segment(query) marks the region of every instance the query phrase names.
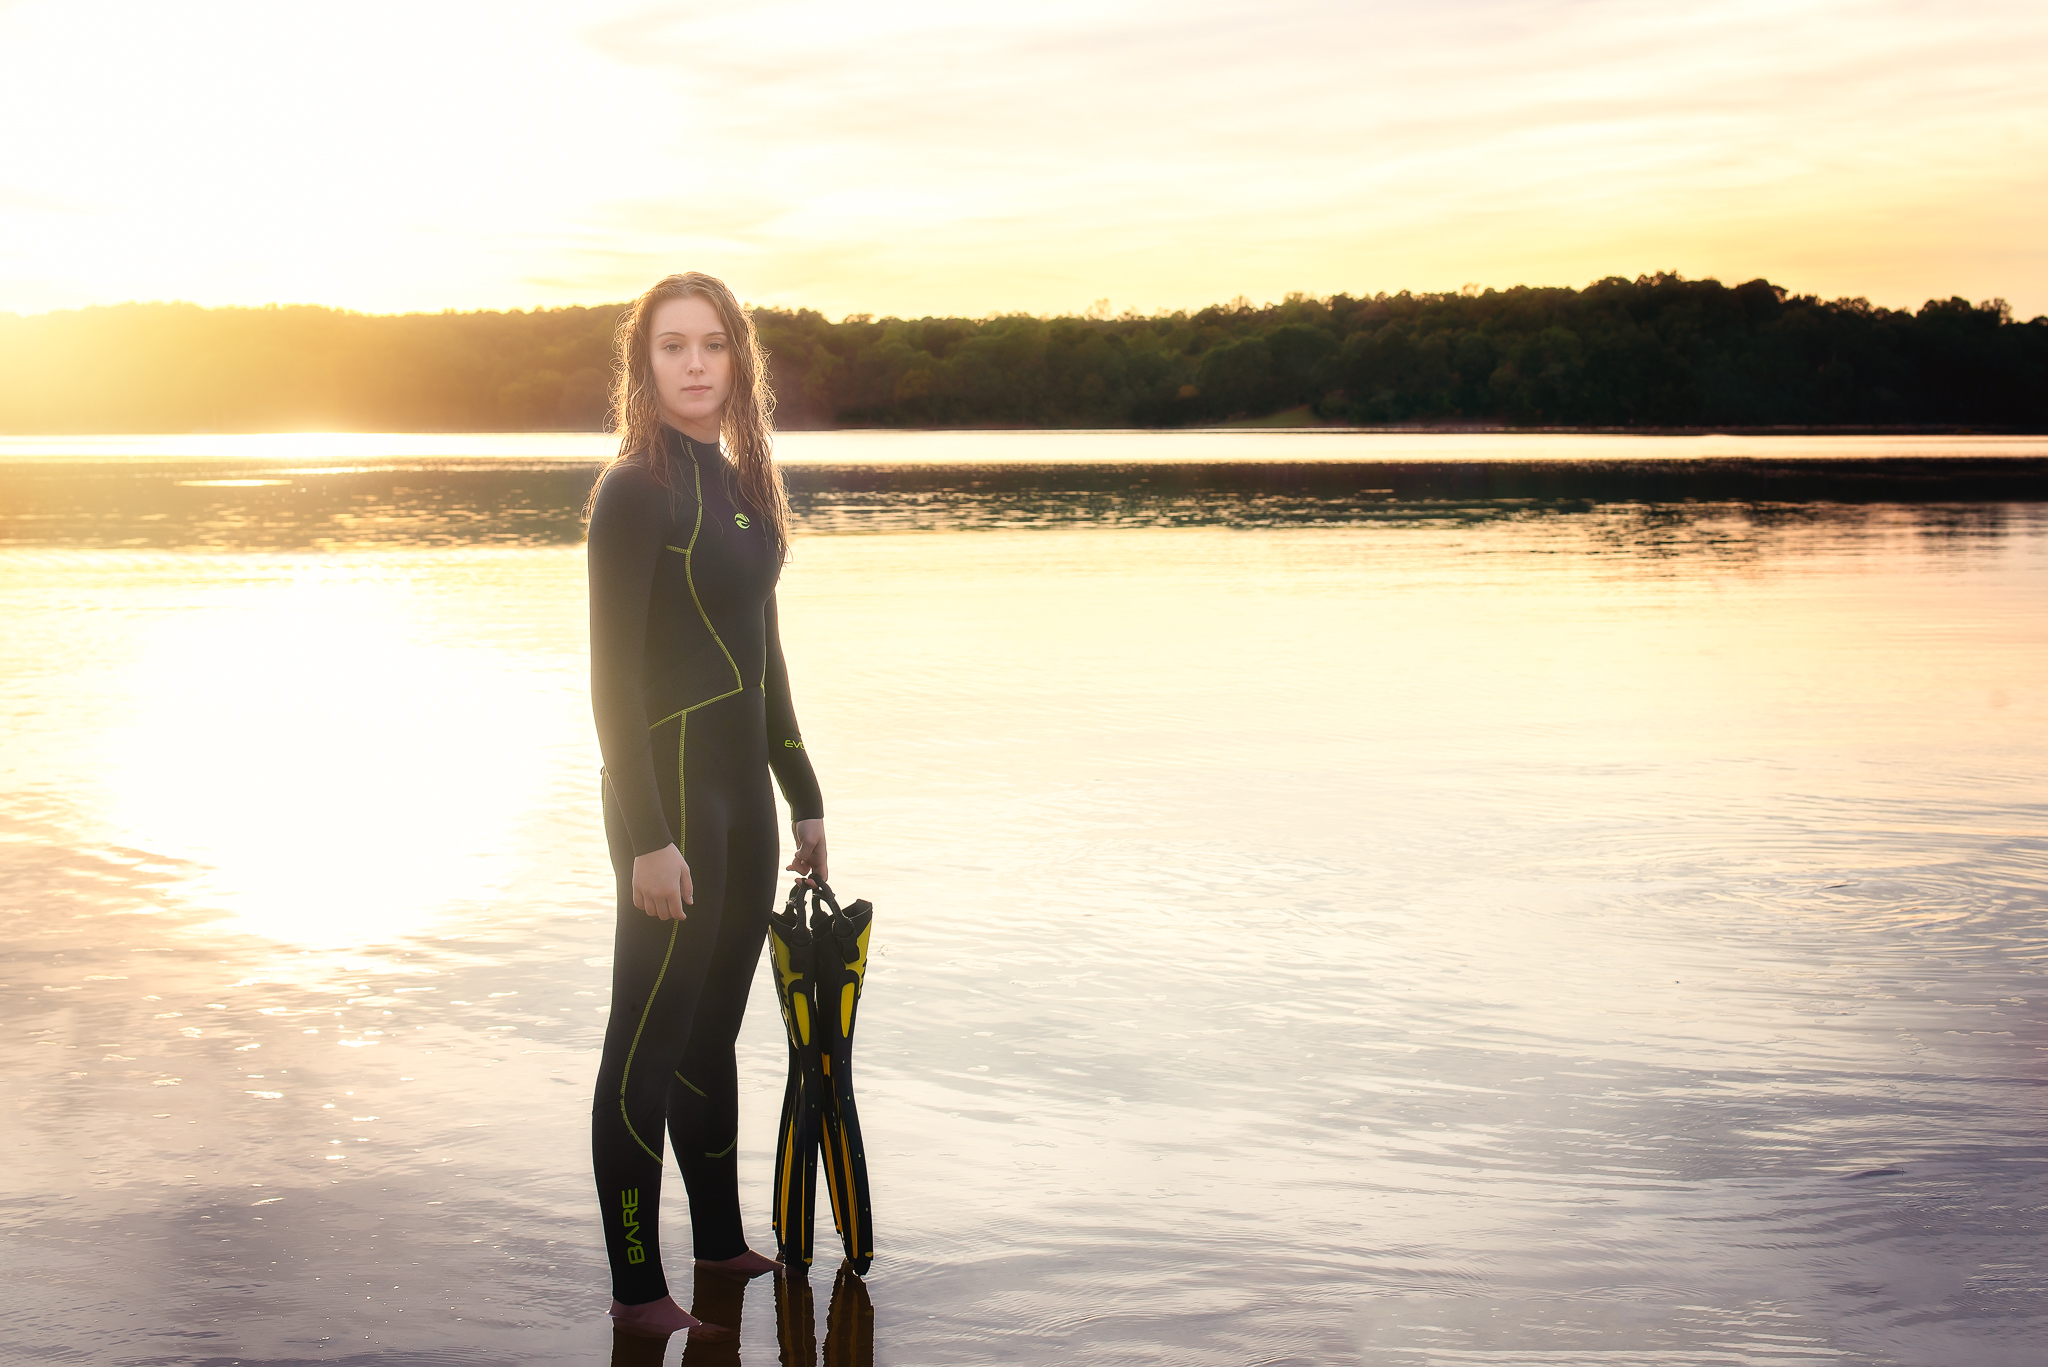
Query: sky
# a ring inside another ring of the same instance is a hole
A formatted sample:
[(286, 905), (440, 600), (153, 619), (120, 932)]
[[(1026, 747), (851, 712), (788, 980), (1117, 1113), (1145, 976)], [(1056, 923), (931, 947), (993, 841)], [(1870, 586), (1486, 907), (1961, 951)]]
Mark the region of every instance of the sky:
[(382, 313), (621, 301), (672, 270), (710, 270), (752, 303), (887, 315), (1157, 311), (1246, 297), (1563, 284), (1666, 270), (1909, 308), (1931, 297), (2007, 298), (2021, 318), (2048, 311), (2048, 10), (2039, 0), (1654, 0), (1238, 0), (1111, 0), (644, 3), (414, 0), (315, 6), (302, 0), (0, 0), (0, 311), (32, 312), (141, 299), (223, 304), (316, 303)]

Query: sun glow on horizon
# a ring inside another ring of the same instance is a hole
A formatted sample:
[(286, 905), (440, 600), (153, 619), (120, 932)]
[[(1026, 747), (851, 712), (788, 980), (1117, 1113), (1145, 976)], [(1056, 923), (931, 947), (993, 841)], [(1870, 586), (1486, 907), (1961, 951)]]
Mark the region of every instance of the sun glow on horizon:
[(714, 270), (758, 303), (877, 313), (1079, 312), (1096, 298), (1145, 312), (1245, 296), (1552, 284), (1670, 269), (1910, 307), (1931, 296), (2008, 297), (2021, 317), (2048, 310), (2048, 176), (2048, 10), (2010, 0), (1945, 11), (1894, 0), (1656, 6), (1612, 0), (1467, 0), (1426, 10), (1393, 4), (1060, 3), (1006, 10), (891, 2), (856, 11), (814, 0), (719, 5), (368, 2), (343, 13), (222, 0), (185, 6), (26, 0), (0, 8), (0, 108), (15, 136), (0, 181), (0, 310), (32, 311), (143, 298), (248, 304), (295, 299), (378, 312), (616, 302), (684, 265)]

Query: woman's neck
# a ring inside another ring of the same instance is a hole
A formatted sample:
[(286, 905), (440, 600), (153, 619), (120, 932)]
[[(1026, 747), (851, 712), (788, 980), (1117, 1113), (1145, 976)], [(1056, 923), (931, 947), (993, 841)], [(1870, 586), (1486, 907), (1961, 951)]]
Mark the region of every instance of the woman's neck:
[(719, 442), (720, 428), (716, 422), (686, 426), (672, 418), (664, 417), (667, 424), (696, 444), (716, 448)]

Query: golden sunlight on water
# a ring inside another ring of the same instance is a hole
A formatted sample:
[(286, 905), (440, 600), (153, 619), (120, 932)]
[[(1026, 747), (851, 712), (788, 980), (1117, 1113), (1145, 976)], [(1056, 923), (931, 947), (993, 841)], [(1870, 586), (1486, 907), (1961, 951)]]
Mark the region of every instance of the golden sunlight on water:
[(132, 642), (98, 736), (104, 755), (86, 770), (102, 776), (108, 840), (196, 870), (182, 896), (191, 904), (233, 913), (239, 929), (309, 947), (355, 945), (420, 932), (437, 917), (478, 912), (505, 888), (521, 859), (513, 836), (538, 816), (548, 791), (547, 742), (576, 724), (560, 705), (568, 680), (551, 693), (520, 673), (521, 661), (458, 633), (443, 604), (426, 603), (406, 573), (298, 563), (268, 567), (149, 621)]
[(241, 929), (296, 946), (354, 946), (421, 930), (438, 918), (483, 915), (525, 864), (530, 827), (546, 822), (557, 749), (589, 755), (580, 668), (568, 657), (542, 667), (487, 623), (463, 624), (462, 599), (479, 608), (509, 588), (481, 551), (474, 595), (465, 595), (458, 556), (441, 562), (450, 579), (425, 583), (404, 556), (353, 564), (293, 558), (74, 557), (64, 562), (17, 560), (14, 581), (51, 611), (13, 617), (23, 665), (40, 680), (33, 718), (10, 742), (36, 810), (63, 822), (75, 847), (139, 852), (168, 879), (134, 910), (228, 916)]

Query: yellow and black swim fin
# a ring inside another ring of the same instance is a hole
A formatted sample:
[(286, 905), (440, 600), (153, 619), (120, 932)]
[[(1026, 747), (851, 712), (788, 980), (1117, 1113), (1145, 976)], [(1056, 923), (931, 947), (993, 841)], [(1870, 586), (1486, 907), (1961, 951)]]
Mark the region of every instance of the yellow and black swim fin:
[(863, 1140), (854, 1093), (851, 1066), (852, 1039), (869, 961), (873, 906), (862, 898), (842, 910), (828, 887), (819, 883), (812, 892), (813, 973), (819, 1017), (820, 1061), (823, 1087), (820, 1139), (833, 1218), (853, 1273), (864, 1277), (872, 1264), (874, 1249), (872, 1204)]
[(782, 911), (770, 913), (771, 971), (787, 1034), (789, 1069), (778, 1133), (774, 1173), (772, 1221), (778, 1247), (778, 1258), (790, 1276), (805, 1277), (812, 1258), (817, 1156), (824, 1099), (818, 1005), (813, 969), (815, 949), (803, 908), (805, 885), (799, 881), (792, 889)]

